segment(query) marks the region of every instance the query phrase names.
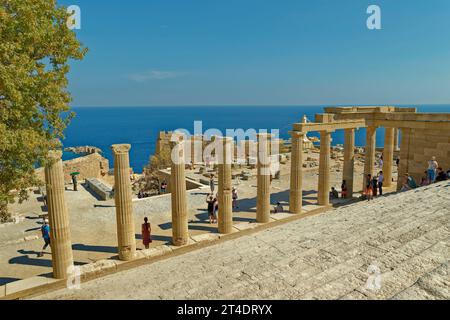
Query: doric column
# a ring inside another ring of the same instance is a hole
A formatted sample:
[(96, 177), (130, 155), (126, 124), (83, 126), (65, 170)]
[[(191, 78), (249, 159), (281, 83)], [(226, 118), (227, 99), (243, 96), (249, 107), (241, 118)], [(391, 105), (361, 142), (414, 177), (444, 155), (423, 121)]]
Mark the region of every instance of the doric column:
[(232, 232), (233, 223), (232, 202), (232, 182), (231, 167), (233, 148), (233, 139), (229, 137), (221, 137), (219, 140), (222, 150), (219, 150), (218, 160), (219, 160), (218, 170), (219, 176), (218, 181), (219, 185), (218, 187), (219, 195), (218, 199), (219, 203), (218, 231), (222, 234), (227, 234)]
[(171, 142), (171, 147), (172, 151), (171, 154), (172, 161), (171, 170), (171, 176), (170, 180), (171, 186), (172, 223), (172, 241), (175, 246), (187, 245), (189, 236), (188, 227), (188, 213), (186, 197), (185, 161), (185, 153), (184, 146), (185, 142), (182, 135), (174, 135)]
[(318, 195), (318, 204), (324, 206), (329, 205), (330, 179), (330, 168), (331, 146), (331, 131), (320, 131), (320, 151), (319, 172)]
[(369, 173), (373, 176), (375, 164), (376, 141), (376, 127), (374, 126), (370, 126), (366, 128), (366, 136), (365, 159), (364, 169), (363, 186), (363, 190), (367, 189), (366, 188), (366, 178)]
[(290, 132), (292, 137), (291, 160), (290, 188), (290, 213), (300, 214), (302, 211), (302, 180), (303, 158), (303, 146), (304, 132), (299, 132), (294, 131)]
[(132, 200), (132, 193), (130, 177), (129, 152), (131, 146), (128, 144), (111, 145), (114, 157), (114, 190), (116, 210), (117, 233), (118, 239), (118, 243), (119, 259), (126, 261), (134, 259), (136, 250), (135, 229)]
[(344, 144), (344, 155), (343, 174), (343, 178), (346, 182), (347, 188), (347, 198), (353, 198), (353, 191), (354, 169), (354, 161), (355, 153), (354, 155), (355, 143), (355, 128), (345, 129), (344, 132), (345, 137)]
[(393, 159), (394, 155), (395, 141), (395, 136), (396, 128), (385, 128), (385, 139), (383, 153), (383, 164), (384, 186), (389, 188), (392, 184)]
[(404, 176), (409, 170), (409, 151), (412, 132), (412, 129), (408, 128), (401, 128), (401, 134), (400, 157), (400, 161), (398, 170), (397, 189), (398, 190), (400, 190), (404, 181)]
[(269, 144), (270, 136), (269, 134), (258, 134), (257, 159), (257, 222), (261, 223), (265, 223), (270, 221), (270, 182), (271, 178), (270, 161), (270, 156), (269, 152), (270, 148)]
[(73, 266), (73, 256), (71, 242), (71, 236), (69, 224), (69, 215), (64, 193), (65, 192), (64, 179), (63, 164), (61, 159), (62, 151), (50, 151), (49, 156), (50, 164), (45, 167), (45, 175), (48, 213), (50, 230), (50, 237), (52, 257), (53, 277), (57, 279), (63, 279), (67, 278), (70, 272), (69, 268)]
[(399, 151), (399, 130), (398, 128), (394, 128), (394, 151)]

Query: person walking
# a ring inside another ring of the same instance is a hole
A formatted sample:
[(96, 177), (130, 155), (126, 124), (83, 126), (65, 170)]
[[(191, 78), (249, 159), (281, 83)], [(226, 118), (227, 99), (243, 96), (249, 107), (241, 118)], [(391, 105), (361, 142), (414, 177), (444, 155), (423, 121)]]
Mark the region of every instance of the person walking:
[(237, 204), (238, 197), (238, 193), (236, 188), (233, 187), (232, 192), (232, 207), (233, 209), (237, 209), (239, 208)]
[(211, 175), (210, 180), (210, 184), (209, 182), (211, 193), (214, 194), (215, 187), (214, 176), (215, 175)]
[(207, 209), (208, 213), (209, 223), (212, 224), (214, 220), (214, 207), (215, 203), (214, 198), (212, 194), (208, 194), (206, 202), (207, 202)]
[(378, 185), (379, 195), (382, 196), (383, 194), (383, 190), (384, 176), (382, 171), (380, 171), (378, 177)]
[(147, 217), (144, 218), (144, 222), (142, 225), (142, 237), (143, 243), (146, 249), (150, 248), (149, 247), (149, 244), (152, 243), (151, 234), (151, 226), (149, 222)]
[(38, 254), (38, 257), (42, 257), (44, 254), (44, 252), (51, 243), (50, 238), (50, 227), (48, 223), (48, 220), (44, 219), (43, 226), (41, 227), (41, 231), (44, 242), (44, 245), (42, 249), (41, 253)]
[(435, 156), (433, 156), (428, 162), (428, 170), (427, 168), (428, 176), (428, 180), (431, 182), (429, 183), (434, 183), (436, 179), (436, 173), (437, 169), (439, 166)]

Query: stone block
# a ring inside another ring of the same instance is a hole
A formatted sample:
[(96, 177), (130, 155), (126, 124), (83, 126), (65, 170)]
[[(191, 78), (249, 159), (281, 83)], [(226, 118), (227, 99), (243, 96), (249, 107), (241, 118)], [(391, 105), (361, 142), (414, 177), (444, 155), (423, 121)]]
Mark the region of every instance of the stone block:
[(219, 234), (215, 233), (205, 233), (207, 234), (202, 234), (194, 236), (191, 237), (192, 240), (197, 243), (200, 242), (210, 242), (218, 240), (220, 238)]
[(159, 246), (147, 249), (141, 251), (147, 259), (148, 259), (165, 255), (170, 253), (173, 251), (169, 246), (165, 245), (160, 245), (162, 246)]
[(6, 296), (29, 290), (58, 281), (58, 280), (51, 278), (44, 277), (38, 276), (34, 276), (36, 277), (33, 277), (8, 283), (4, 286), (5, 288), (5, 294)]
[(96, 262), (84, 265), (81, 266), (81, 272), (82, 276), (88, 277), (91, 276), (101, 274), (102, 272), (115, 270), (117, 267), (117, 262), (112, 260), (100, 260)]

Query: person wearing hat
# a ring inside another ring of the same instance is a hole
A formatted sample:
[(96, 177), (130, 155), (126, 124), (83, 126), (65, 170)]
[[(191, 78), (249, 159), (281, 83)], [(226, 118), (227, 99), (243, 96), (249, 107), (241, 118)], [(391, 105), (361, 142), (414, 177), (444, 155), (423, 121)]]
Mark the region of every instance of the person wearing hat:
[(44, 255), (44, 251), (50, 244), (50, 227), (47, 219), (44, 219), (43, 225), (41, 228), (42, 236), (44, 240), (44, 245), (42, 249), (41, 253), (38, 254), (38, 257), (42, 257)]

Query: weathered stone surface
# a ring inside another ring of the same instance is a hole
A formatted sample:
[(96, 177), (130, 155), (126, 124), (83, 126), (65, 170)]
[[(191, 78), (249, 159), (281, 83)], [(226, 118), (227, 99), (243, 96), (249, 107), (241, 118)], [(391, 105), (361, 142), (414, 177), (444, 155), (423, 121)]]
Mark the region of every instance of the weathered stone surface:
[[(87, 299), (133, 299), (312, 299), (450, 299), (449, 288), (450, 234), (448, 208), (450, 201), (450, 183), (444, 183), (418, 192), (412, 191), (343, 207), (286, 224), (168, 259), (85, 283), (80, 291), (74, 292), (63, 290), (46, 295), (41, 298), (60, 299), (80, 298)], [(380, 288), (372, 288), (367, 286), (370, 275), (369, 269), (376, 266), (380, 273)], [(152, 287), (152, 290), (135, 290), (141, 288)], [(179, 268), (185, 264), (190, 268)]]

